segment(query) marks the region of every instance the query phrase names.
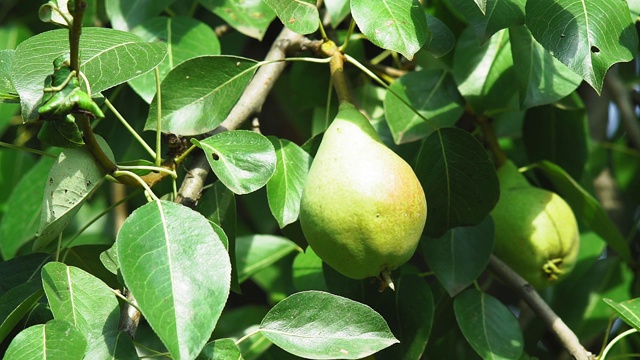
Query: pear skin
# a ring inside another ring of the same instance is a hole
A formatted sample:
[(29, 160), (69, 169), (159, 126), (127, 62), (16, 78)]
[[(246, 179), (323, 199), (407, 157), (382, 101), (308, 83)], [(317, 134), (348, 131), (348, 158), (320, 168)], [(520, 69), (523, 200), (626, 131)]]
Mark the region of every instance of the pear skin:
[(491, 214), (495, 224), (495, 238), (494, 253), (533, 286), (539, 289), (549, 286), (565, 277), (573, 268), (577, 258), (579, 246), (579, 231), (573, 211), (561, 197), (552, 192), (531, 186), (512, 161), (508, 161), (497, 170), (501, 192), (499, 201)]
[(361, 279), (383, 275), (408, 261), (416, 249), (426, 221), (427, 205), (423, 189), (410, 165), (383, 144), (375, 130), (364, 115), (347, 102), (341, 104), (338, 114), (325, 133), (309, 172), (301, 200), (300, 217), (301, 227), (309, 244), (316, 254), (338, 272), (350, 278)]

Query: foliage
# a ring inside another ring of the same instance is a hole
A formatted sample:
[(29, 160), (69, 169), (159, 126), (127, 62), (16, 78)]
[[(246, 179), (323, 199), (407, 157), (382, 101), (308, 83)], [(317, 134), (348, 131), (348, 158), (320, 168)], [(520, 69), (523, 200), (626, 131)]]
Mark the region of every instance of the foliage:
[[(149, 0), (0, 1), (0, 187), (0, 354), (7, 359), (135, 359), (139, 358), (218, 359), (374, 358), (379, 359), (549, 359), (572, 355), (579, 359), (635, 356), (639, 353), (638, 256), (640, 210), (640, 137), (636, 24), (640, 10), (638, 1), (500, 0), (327, 0), (321, 1)], [(427, 222), (416, 254), (391, 274), (396, 289), (380, 291), (375, 279), (351, 280), (339, 274), (308, 248), (298, 220), (300, 199), (314, 155), (339, 102), (349, 99), (366, 114), (387, 146), (411, 164), (424, 189), (428, 205)], [(558, 193), (570, 205), (580, 224), (580, 250), (575, 268), (562, 282), (536, 292), (493, 255), (494, 222), (490, 215), (501, 194), (495, 169), (508, 158), (518, 165), (531, 183)]]

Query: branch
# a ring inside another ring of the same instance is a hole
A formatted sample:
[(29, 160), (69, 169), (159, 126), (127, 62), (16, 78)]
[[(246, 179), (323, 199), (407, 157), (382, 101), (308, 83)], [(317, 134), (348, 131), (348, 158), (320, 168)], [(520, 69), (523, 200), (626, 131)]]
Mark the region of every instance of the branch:
[(620, 118), (621, 124), (627, 133), (630, 143), (635, 149), (640, 150), (640, 126), (638, 123), (633, 104), (630, 90), (623, 82), (615, 71), (609, 71), (604, 80), (605, 87), (611, 92), (612, 99), (618, 108), (620, 113)]
[(590, 360), (595, 359), (595, 356), (586, 350), (581, 344), (577, 336), (572, 331), (554, 312), (549, 306), (540, 296), (530, 284), (498, 258), (492, 255), (488, 267), (493, 272), (503, 281), (515, 289), (532, 310), (538, 315), (550, 331), (555, 334), (558, 339), (568, 352), (577, 360)]
[[(239, 100), (221, 125), (213, 131), (206, 135), (213, 135), (225, 131), (237, 129), (251, 116), (261, 111), (262, 106), (275, 83), (286, 66), (286, 62), (277, 62), (261, 66)], [(179, 190), (176, 202), (192, 207), (197, 203), (207, 176), (209, 172), (209, 166), (203, 152), (198, 152), (193, 158), (190, 168)], [(287, 52), (299, 51), (309, 47), (318, 47), (320, 42), (308, 40), (304, 36), (283, 28), (267, 54), (264, 60), (281, 60), (285, 59)]]

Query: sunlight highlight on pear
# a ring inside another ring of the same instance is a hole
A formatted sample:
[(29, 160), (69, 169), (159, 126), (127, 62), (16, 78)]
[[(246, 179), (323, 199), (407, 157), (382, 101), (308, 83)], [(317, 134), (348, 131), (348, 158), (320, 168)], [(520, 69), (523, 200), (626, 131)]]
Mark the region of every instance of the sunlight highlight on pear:
[(416, 249), (426, 221), (427, 207), (424, 191), (410, 165), (383, 144), (375, 130), (364, 115), (351, 104), (342, 102), (338, 114), (325, 133), (309, 173), (302, 195), (300, 217), (302, 229), (309, 244), (319, 257), (341, 274), (354, 279), (377, 277), (388, 281), (389, 272), (408, 261)]

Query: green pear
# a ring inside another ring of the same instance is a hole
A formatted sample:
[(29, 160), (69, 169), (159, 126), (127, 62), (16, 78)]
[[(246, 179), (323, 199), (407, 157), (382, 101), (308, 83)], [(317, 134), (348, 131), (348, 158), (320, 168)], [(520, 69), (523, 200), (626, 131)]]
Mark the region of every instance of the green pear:
[(316, 254), (338, 272), (350, 278), (361, 279), (374, 276), (388, 280), (388, 273), (409, 260), (415, 251), (426, 221), (427, 205), (423, 189), (410, 165), (383, 144), (380, 138), (366, 117), (351, 104), (343, 102), (336, 117), (325, 133), (309, 172), (302, 195), (300, 211), (300, 221), (303, 232), (309, 244)]
[(564, 278), (571, 270), (575, 264), (579, 247), (579, 233), (577, 223), (573, 212), (567, 203), (555, 193), (531, 186), (527, 180), (518, 170), (513, 162), (508, 161), (497, 170), (501, 192), (500, 199), (491, 214), (495, 224), (495, 238), (494, 253), (533, 286), (539, 289), (546, 287)]

